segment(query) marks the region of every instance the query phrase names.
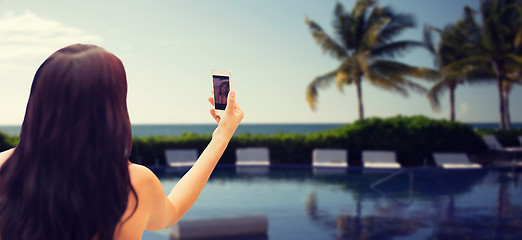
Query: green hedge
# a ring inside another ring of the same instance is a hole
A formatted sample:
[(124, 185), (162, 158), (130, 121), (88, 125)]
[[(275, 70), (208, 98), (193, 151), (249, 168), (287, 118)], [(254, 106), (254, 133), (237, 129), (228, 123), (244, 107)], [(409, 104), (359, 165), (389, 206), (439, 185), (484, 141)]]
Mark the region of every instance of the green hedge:
[[(349, 150), (349, 164), (353, 166), (361, 165), (361, 151), (366, 150), (391, 150), (397, 153), (398, 161), (405, 166), (420, 166), (426, 162), (430, 165), (434, 164), (431, 158), (432, 153), (437, 151), (456, 152), (465, 152), (471, 155), (484, 153), (487, 149), (480, 137), (486, 134), (494, 134), (504, 146), (519, 146), (517, 137), (522, 134), (522, 129), (506, 131), (496, 131), (474, 130), (468, 125), (457, 122), (451, 122), (444, 120), (436, 120), (421, 116), (398, 116), (389, 118), (370, 118), (337, 128), (331, 130), (305, 134), (285, 133), (280, 133), (268, 135), (250, 134), (240, 134), (233, 137), (219, 164), (231, 164), (235, 162), (235, 149), (243, 147), (267, 147), (270, 151), (271, 164), (295, 164), (310, 165), (313, 148), (337, 148)], [(165, 149), (172, 149), (195, 148), (200, 153), (204, 150), (211, 138), (210, 134), (204, 135), (187, 133), (180, 136), (172, 137), (163, 136), (143, 137), (134, 137), (130, 161), (147, 165), (166, 164), (164, 153)], [(4, 150), (16, 145), (18, 137), (10, 136), (0, 133), (0, 151)]]
[[(232, 139), (220, 162), (221, 163), (235, 163), (235, 149), (243, 147), (267, 147), (270, 151), (271, 164), (300, 164), (307, 165), (311, 164), (311, 156), (314, 148), (338, 148), (348, 150), (350, 165), (361, 165), (361, 150), (391, 150), (396, 151), (399, 162), (405, 166), (416, 166), (423, 165), (425, 161), (432, 165), (431, 153), (439, 151), (448, 151), (465, 152), (469, 154), (479, 154), (486, 151), (486, 147), (480, 138), (480, 134), (467, 125), (461, 123), (442, 120), (435, 120), (420, 116), (407, 117), (399, 116), (388, 118), (370, 118), (327, 131), (306, 134), (280, 133), (269, 135), (247, 134), (239, 134)], [(210, 141), (211, 135), (186, 134), (179, 137), (158, 137), (134, 138), (132, 161), (144, 164), (152, 164), (156, 162), (160, 164), (165, 164), (164, 150), (168, 148), (196, 148), (200, 153)]]

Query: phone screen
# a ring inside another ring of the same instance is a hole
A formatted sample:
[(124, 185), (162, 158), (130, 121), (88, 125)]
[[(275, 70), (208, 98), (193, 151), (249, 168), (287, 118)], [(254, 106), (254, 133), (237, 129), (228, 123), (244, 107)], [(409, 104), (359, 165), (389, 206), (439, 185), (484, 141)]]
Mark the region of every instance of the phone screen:
[(227, 76), (213, 75), (213, 87), (214, 93), (215, 109), (221, 110), (225, 110), (227, 104), (227, 100), (228, 94), (230, 90), (229, 76)]

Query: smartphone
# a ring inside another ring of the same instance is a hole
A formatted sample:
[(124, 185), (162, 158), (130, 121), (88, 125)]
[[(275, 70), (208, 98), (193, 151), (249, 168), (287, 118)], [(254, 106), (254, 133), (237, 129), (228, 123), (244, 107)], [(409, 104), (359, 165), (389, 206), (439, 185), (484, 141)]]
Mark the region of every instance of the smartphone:
[(227, 105), (227, 100), (228, 94), (231, 88), (231, 72), (227, 70), (212, 70), (212, 79), (214, 98), (214, 102), (216, 115), (222, 115)]

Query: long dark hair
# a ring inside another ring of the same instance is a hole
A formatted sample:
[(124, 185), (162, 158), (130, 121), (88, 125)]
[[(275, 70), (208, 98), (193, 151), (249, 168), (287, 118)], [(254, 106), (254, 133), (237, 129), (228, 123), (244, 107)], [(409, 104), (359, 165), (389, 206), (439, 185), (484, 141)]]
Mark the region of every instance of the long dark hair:
[(128, 167), (132, 141), (131, 127), (126, 102), (127, 89), (126, 74), (122, 63), (116, 56), (97, 46), (77, 44), (60, 49), (49, 57), (40, 67), (35, 74), (20, 135), (20, 141), (13, 154), (0, 169), (0, 236), (1, 240), (20, 239), (113, 239), (114, 233), (127, 207), (129, 195), (138, 198), (131, 184)]

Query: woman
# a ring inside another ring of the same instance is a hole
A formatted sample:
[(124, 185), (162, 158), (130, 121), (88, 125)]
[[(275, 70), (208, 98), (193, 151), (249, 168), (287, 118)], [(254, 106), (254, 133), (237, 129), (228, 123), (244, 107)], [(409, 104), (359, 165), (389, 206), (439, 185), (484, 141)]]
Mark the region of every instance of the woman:
[(218, 95), (218, 99), (216, 99), (216, 103), (222, 104), (226, 104), (227, 102), (227, 98), (229, 91), (229, 85), (228, 81), (226, 82), (221, 83), (219, 90), (220, 90)]
[[(213, 108), (209, 111), (218, 124), (207, 147), (193, 166), (166, 196), (159, 180), (149, 169), (129, 162), (132, 140), (131, 127), (126, 104), (127, 83), (123, 65), (117, 57), (97, 46), (77, 44), (63, 48), (50, 56), (40, 67), (35, 75), (20, 135), (20, 141), (16, 148), (0, 153), (0, 240), (19, 239), (140, 239), (144, 230), (160, 230), (174, 225), (193, 205), (243, 117), (243, 113), (235, 101), (235, 92), (231, 91), (228, 100), (228, 105), (222, 117), (216, 116)], [(210, 103), (214, 104), (213, 98), (209, 98)]]

